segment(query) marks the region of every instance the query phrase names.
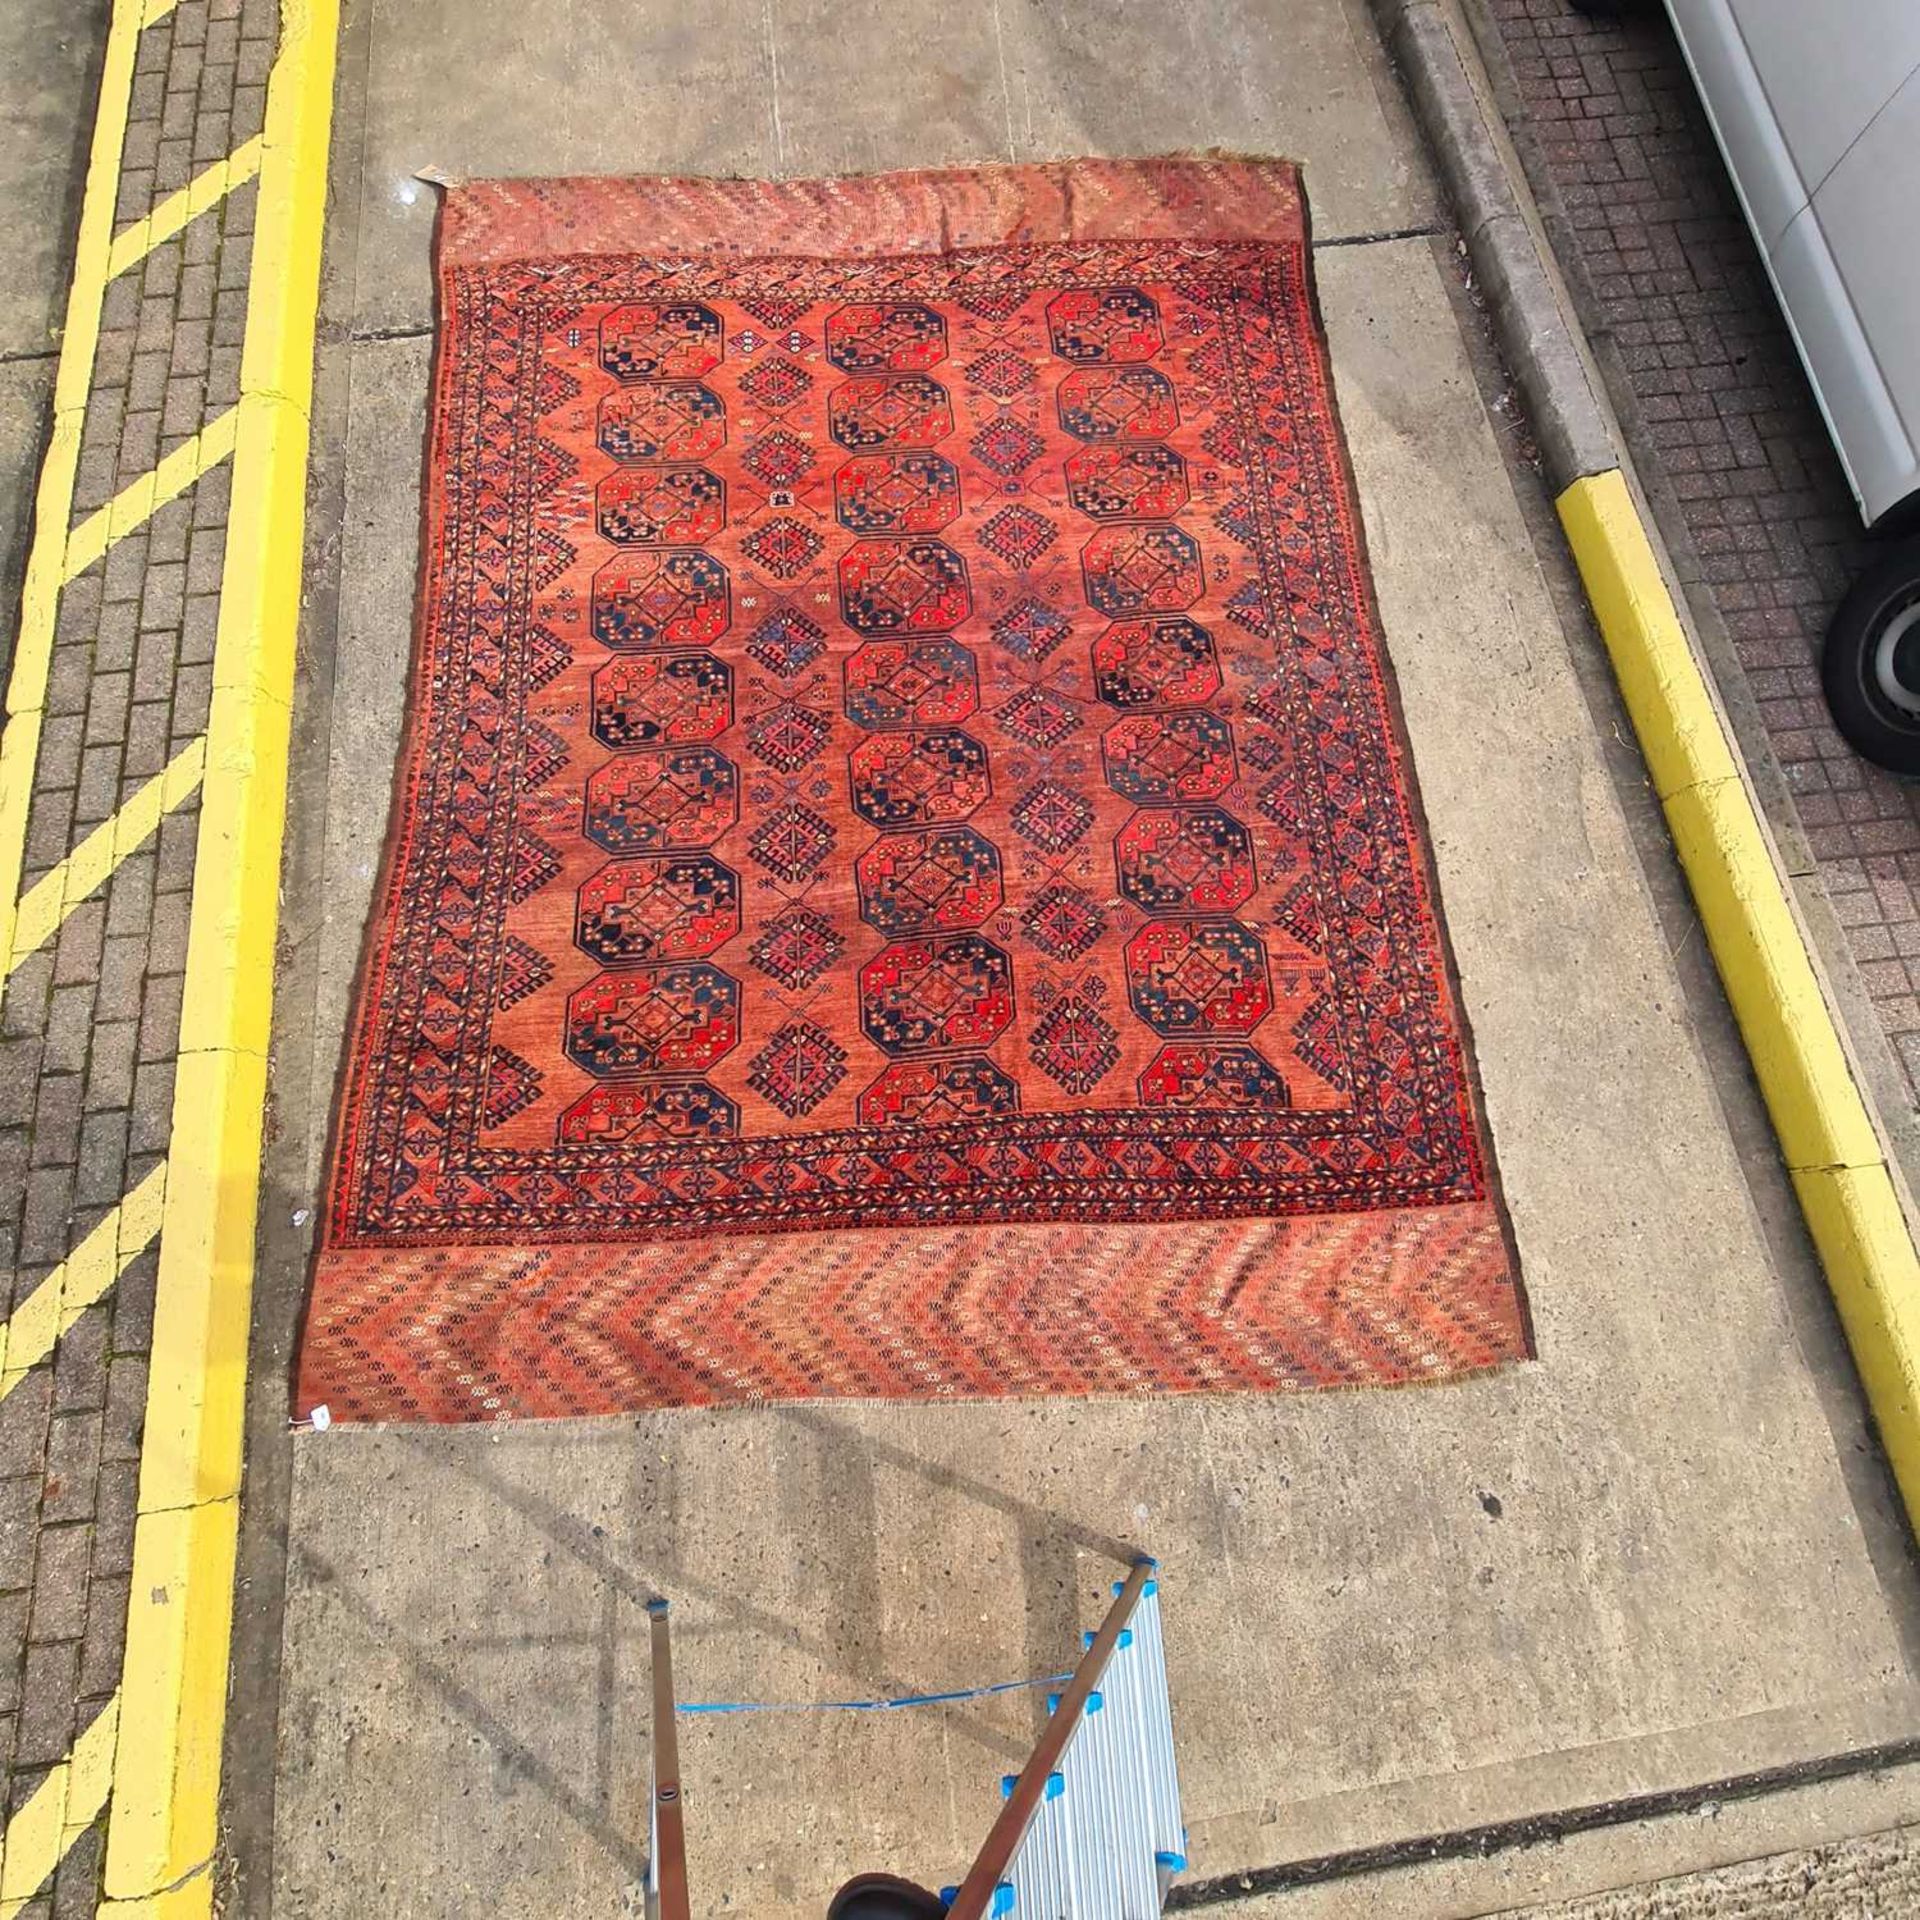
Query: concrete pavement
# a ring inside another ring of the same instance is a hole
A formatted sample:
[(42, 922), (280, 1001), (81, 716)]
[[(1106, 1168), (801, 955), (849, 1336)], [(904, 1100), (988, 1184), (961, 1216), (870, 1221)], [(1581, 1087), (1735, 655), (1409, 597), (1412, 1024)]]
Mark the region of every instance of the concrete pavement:
[[(7, 112), (0, 126), (0, 241), (8, 268), (0, 283), (0, 606), (11, 611), (17, 601), (31, 519), (33, 487), (52, 389), (53, 362), (64, 311), (68, 259), (85, 162), (91, 98), (105, 27), (105, 0), (67, 7), (50, 0), (23, 0), (0, 11), (0, 72), (6, 73)], [(0, 669), (4, 669), (11, 642), (10, 619), (0, 640)]]
[[(1359, 0), (941, 8), (926, 0), (819, 9), (789, 0), (580, 13), (371, 0), (350, 10), (336, 146), (306, 658), (282, 980), (234, 1776), (245, 1909), (294, 1916), (624, 1910), (645, 1838), (645, 1595), (673, 1595), (684, 1694), (782, 1701), (936, 1687), (1049, 1670), (1067, 1655), (1116, 1558), (1138, 1545), (1160, 1554), (1195, 1874), (1209, 1877), (1827, 1756), (1920, 1731), (1913, 1572), (1821, 1286), (1535, 482), (1523, 461), (1421, 157)], [(1339, 395), (1494, 1138), (1535, 1316), (1540, 1360), (1495, 1378), (1404, 1394), (1007, 1406), (842, 1405), (465, 1431), (284, 1434), (284, 1362), (404, 693), (428, 356), (430, 197), (417, 172), (786, 172), (1210, 146), (1290, 153), (1304, 163)], [(951, 1878), (992, 1816), (996, 1780), (1032, 1735), (1029, 1700), (912, 1716), (777, 1717), (696, 1724), (683, 1745), (699, 1910), (812, 1915), (847, 1871), (876, 1864)], [(1472, 1913), (1497, 1905), (1488, 1868), (1403, 1910)], [(258, 1757), (278, 1726), (272, 1794)]]

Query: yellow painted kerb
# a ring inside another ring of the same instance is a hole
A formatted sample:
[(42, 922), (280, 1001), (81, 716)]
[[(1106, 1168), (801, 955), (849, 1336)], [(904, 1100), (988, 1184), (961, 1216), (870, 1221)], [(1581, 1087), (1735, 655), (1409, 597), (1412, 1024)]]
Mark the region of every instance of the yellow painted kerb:
[(1865, 1102), (1762, 818), (1742, 775), (1726, 722), (1697, 659), (1625, 475), (1616, 469), (1577, 481), (1558, 498), (1559, 511), (1755, 1071), (1914, 1528), (1920, 1533), (1920, 1262), (1880, 1135)]
[(339, 0), (282, 0), (280, 45), (268, 88), (239, 399), (232, 417), (233, 486), (220, 597), (156, 1290), (125, 1665), (101, 1912), (117, 1918), (211, 1914), (230, 1644), (249, 1324), (302, 556), (313, 351)]

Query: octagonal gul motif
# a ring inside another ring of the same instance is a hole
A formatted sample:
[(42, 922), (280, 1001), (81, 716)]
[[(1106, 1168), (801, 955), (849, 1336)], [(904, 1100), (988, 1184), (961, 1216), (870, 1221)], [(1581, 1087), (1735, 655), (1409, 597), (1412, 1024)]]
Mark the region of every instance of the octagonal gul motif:
[(653, 1074), (699, 1074), (709, 1069), (739, 1044), (739, 984), (708, 961), (648, 965), (618, 972), (602, 972), (568, 997), (565, 1051), (578, 1067), (600, 1079)]
[(732, 723), (732, 669), (711, 652), (657, 653), (621, 655), (596, 670), (591, 681), (591, 727), (596, 738), (616, 751), (658, 746), (672, 746), (715, 739)]
[(582, 831), (596, 844), (615, 854), (691, 850), (710, 846), (738, 817), (738, 773), (732, 763), (710, 746), (653, 750), (623, 754), (589, 776)]
[(1214, 639), (1204, 628), (1185, 616), (1162, 616), (1116, 622), (1094, 642), (1092, 653), (1096, 695), (1105, 703), (1126, 712), (1154, 707), (1202, 705), (1219, 693), (1223, 684)]
[(597, 572), (592, 582), (591, 619), (595, 639), (612, 649), (708, 647), (726, 631), (731, 621), (730, 583), (726, 569), (716, 558), (701, 552), (672, 552), (617, 559)]
[(851, 451), (930, 447), (954, 430), (950, 400), (945, 388), (922, 374), (904, 374), (850, 379), (834, 387), (828, 396), (829, 430), (834, 441)]
[(977, 740), (957, 728), (877, 734), (860, 742), (849, 758), (853, 806), (867, 820), (880, 829), (931, 826), (964, 820), (991, 795), (991, 781), (987, 752)]
[(740, 878), (715, 858), (705, 853), (650, 856), (611, 862), (589, 878), (579, 889), (575, 925), (576, 944), (607, 967), (706, 957), (739, 932), (741, 924)]
[(836, 516), (842, 526), (856, 533), (902, 535), (939, 533), (958, 516), (962, 504), (957, 468), (943, 456), (925, 450), (852, 456), (834, 473), (833, 484)]
[(1114, 841), (1117, 876), (1122, 893), (1151, 914), (1230, 915), (1252, 898), (1258, 884), (1251, 833), (1245, 825), (1218, 807), (1184, 807), (1135, 812)]
[(1019, 1109), (1018, 1085), (989, 1059), (973, 1057), (898, 1062), (888, 1067), (861, 1096), (858, 1106), (859, 1125), (866, 1128), (933, 1127), (1016, 1113)]
[(604, 478), (596, 489), (597, 524), (603, 537), (616, 544), (645, 547), (697, 546), (715, 536), (725, 524), (725, 487), (719, 476), (700, 466), (667, 468), (622, 470)]
[(978, 707), (977, 666), (970, 650), (950, 637), (924, 641), (872, 641), (863, 644), (848, 657), (844, 669), (843, 710), (853, 723), (874, 732), (962, 722)]
[(599, 402), (596, 440), (602, 451), (620, 462), (703, 461), (718, 452), (727, 440), (724, 404), (716, 393), (698, 382), (674, 381), (628, 387), (607, 395)]
[(868, 1038), (889, 1055), (910, 1054), (942, 1048), (982, 1048), (990, 1044), (1014, 1018), (1013, 963), (1004, 951), (978, 933), (965, 933), (893, 943), (862, 966), (859, 976), (861, 1024)]
[(709, 308), (693, 301), (664, 304), (629, 304), (609, 310), (599, 327), (599, 360), (606, 371), (622, 381), (696, 379), (719, 365), (725, 348), (722, 320)]
[(859, 375), (924, 371), (944, 359), (947, 352), (946, 322), (935, 309), (915, 302), (855, 303), (838, 309), (827, 318), (825, 333), (827, 357), (841, 371)]
[(1053, 352), (1071, 362), (1137, 362), (1150, 359), (1164, 344), (1158, 304), (1139, 287), (1120, 286), (1101, 289), (1074, 289), (1057, 294), (1046, 306), (1046, 318)]
[(1172, 433), (1179, 425), (1178, 405), (1171, 380), (1154, 368), (1136, 365), (1099, 365), (1073, 368), (1063, 379), (1056, 392), (1057, 415), (1064, 431), (1086, 442), (1104, 442), (1122, 438), (1160, 438)]
[(955, 827), (914, 834), (882, 837), (858, 857), (854, 868), (862, 919), (889, 937), (979, 927), (1002, 903), (1000, 855), (991, 843), (971, 828)]
[(1276, 1111), (1293, 1104), (1284, 1078), (1251, 1046), (1186, 1043), (1164, 1047), (1140, 1074), (1138, 1088), (1142, 1106), (1153, 1108)]
[(941, 540), (919, 538), (903, 540), (868, 539), (855, 542), (838, 558), (837, 573), (842, 617), (858, 632), (869, 636), (948, 633), (972, 612), (972, 594), (966, 565), (960, 554)]
[(1265, 949), (1258, 936), (1237, 921), (1155, 921), (1143, 925), (1125, 944), (1125, 965), (1129, 1000), (1135, 1012), (1154, 1031), (1168, 1038), (1248, 1033), (1272, 1011), (1273, 1001)]
[(1208, 710), (1192, 710), (1134, 716), (1115, 722), (1102, 738), (1102, 752), (1108, 784), (1125, 799), (1144, 806), (1202, 802), (1220, 797), (1238, 778), (1230, 723)]
[(1188, 504), (1189, 492), (1184, 459), (1170, 447), (1150, 442), (1125, 442), (1083, 447), (1068, 457), (1064, 467), (1072, 506), (1090, 517), (1101, 521), (1166, 519), (1178, 513)]
[(1171, 525), (1103, 526), (1082, 549), (1082, 571), (1086, 596), (1096, 609), (1114, 619), (1129, 615), (1182, 612), (1200, 598), (1205, 586), (1199, 546), (1187, 533)]
[(652, 1084), (608, 1084), (594, 1086), (561, 1115), (556, 1132), (562, 1146), (611, 1147), (652, 1142), (693, 1144), (728, 1140), (738, 1135), (738, 1109), (731, 1100), (703, 1080), (679, 1080)]

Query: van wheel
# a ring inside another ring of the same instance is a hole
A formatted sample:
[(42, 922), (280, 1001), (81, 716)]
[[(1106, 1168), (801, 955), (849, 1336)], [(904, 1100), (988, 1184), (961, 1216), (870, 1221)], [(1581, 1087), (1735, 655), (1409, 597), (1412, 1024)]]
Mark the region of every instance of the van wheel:
[(1920, 777), (1920, 540), (1900, 546), (1860, 574), (1839, 606), (1828, 629), (1822, 660), (1823, 689), (1836, 725), (1849, 744), (1866, 758), (1901, 774)]

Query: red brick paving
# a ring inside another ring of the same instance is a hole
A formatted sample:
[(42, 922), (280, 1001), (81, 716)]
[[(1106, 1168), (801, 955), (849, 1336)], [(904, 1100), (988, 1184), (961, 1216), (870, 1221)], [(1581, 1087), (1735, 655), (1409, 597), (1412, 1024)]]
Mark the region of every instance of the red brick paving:
[(1611, 339), (1637, 402), (1636, 458), (1661, 472), (1698, 561), (1699, 577), (1732, 640), (1836, 915), (1845, 927), (1866, 990), (1913, 1088), (1920, 1079), (1920, 789), (1859, 760), (1834, 731), (1821, 698), (1816, 663), (1825, 622), (1869, 546), (1679, 49), (1656, 5), (1614, 23), (1582, 18), (1563, 0), (1482, 0), (1501, 37), (1535, 159), (1548, 176), (1534, 185), (1564, 213), (1588, 328)]

